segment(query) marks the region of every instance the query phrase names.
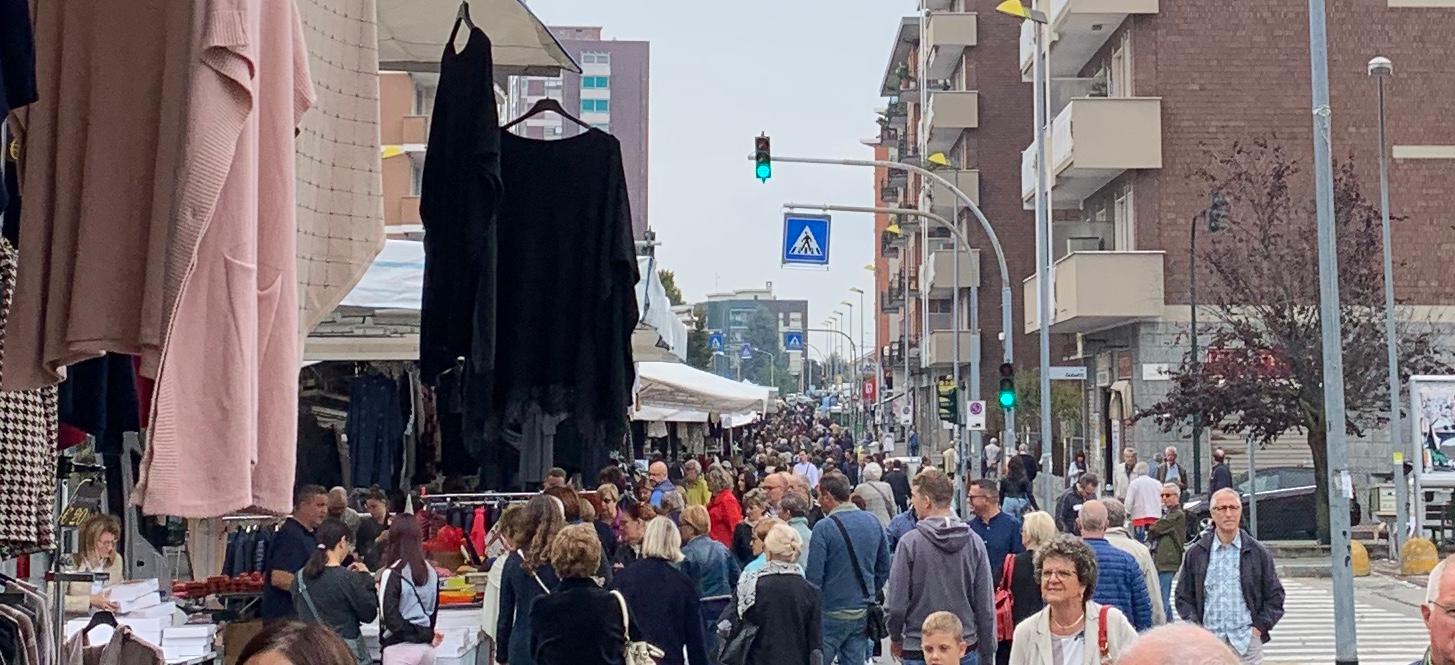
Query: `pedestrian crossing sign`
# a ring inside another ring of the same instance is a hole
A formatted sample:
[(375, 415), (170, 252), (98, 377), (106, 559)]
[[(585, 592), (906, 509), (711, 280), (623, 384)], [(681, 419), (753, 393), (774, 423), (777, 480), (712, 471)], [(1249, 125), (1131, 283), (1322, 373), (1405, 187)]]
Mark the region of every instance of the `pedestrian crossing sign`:
[(784, 350), (792, 352), (798, 352), (803, 351), (804, 347), (803, 338), (803, 333), (796, 331), (784, 332)]
[(710, 331), (708, 338), (708, 345), (711, 353), (716, 354), (721, 354), (724, 350), (724, 337), (722, 331)]
[(797, 213), (785, 213), (783, 227), (782, 264), (786, 266), (792, 265), (801, 266), (827, 267), (829, 263), (830, 217), (826, 215), (812, 215)]

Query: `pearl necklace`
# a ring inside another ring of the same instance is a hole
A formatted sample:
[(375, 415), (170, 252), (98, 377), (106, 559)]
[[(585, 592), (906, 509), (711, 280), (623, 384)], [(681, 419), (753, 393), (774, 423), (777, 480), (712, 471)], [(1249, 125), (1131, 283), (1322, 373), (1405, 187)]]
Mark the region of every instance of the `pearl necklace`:
[(1077, 627), (1084, 620), (1085, 614), (1084, 612), (1074, 620), (1068, 624), (1064, 624), (1053, 617), (1051, 618), (1051, 622), (1053, 629), (1059, 629), (1060, 631), (1077, 632)]

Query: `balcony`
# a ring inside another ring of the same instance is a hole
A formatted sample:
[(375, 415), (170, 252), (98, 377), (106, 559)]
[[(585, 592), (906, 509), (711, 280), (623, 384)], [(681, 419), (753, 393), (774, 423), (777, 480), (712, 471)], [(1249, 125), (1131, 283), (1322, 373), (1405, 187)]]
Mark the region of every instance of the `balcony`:
[(880, 312), (895, 312), (900, 310), (904, 303), (905, 298), (902, 290), (896, 287), (897, 285), (894, 280), (891, 280), (889, 289), (880, 293), (878, 301), (880, 305)]
[(931, 154), (949, 150), (958, 139), (962, 131), (978, 127), (978, 93), (974, 91), (939, 91), (931, 94), (927, 116), (929, 130), (928, 137), (928, 149)]
[(399, 224), (421, 224), (420, 208), (420, 196), (404, 196), (399, 199), (399, 204), (398, 212)]
[(900, 136), (903, 136), (908, 124), (908, 113), (907, 102), (897, 99), (889, 103), (886, 109), (886, 115), (888, 127), (898, 132)]
[(929, 48), (926, 72), (928, 80), (949, 79), (961, 63), (965, 50), (977, 44), (977, 14), (972, 12), (944, 12), (929, 14), (926, 32), (926, 38)]
[[(1086, 198), (1127, 170), (1162, 168), (1160, 97), (1082, 97), (1071, 100), (1052, 122), (1050, 142), (1051, 153), (1048, 170), (1053, 208), (1078, 208)], [(1028, 209), (1034, 205), (1035, 171), (1035, 150), (1028, 149), (1022, 153), (1022, 195)]]
[(1033, 81), (1035, 23), (1031, 21), (1022, 21), (1019, 42), (1019, 62), (1023, 81), (1029, 82)]
[(1051, 75), (1065, 77), (1076, 76), (1097, 53), (1127, 17), (1134, 15), (1155, 14), (1159, 12), (1159, 0), (1051, 0), (1048, 15), (1054, 40), (1049, 46)]
[[(1161, 316), (1164, 304), (1164, 251), (1117, 251), (1113, 252), (1073, 252), (1054, 263), (1053, 308), (1050, 330), (1054, 333), (1085, 333), (1112, 328), (1137, 321)], [(1033, 276), (1023, 282), (1025, 309), (1025, 332), (1029, 334), (1039, 330), (1037, 277)]]
[[(955, 268), (956, 252), (952, 249), (954, 242), (950, 241), (944, 247), (931, 250), (927, 255), (923, 265), (923, 281), (931, 298), (947, 298), (952, 295), (955, 284)], [(978, 251), (966, 252), (962, 250), (959, 252), (959, 271), (958, 286), (962, 289), (979, 286), (979, 264)]]
[[(950, 330), (939, 330), (930, 332), (928, 337), (927, 352), (923, 358), (923, 367), (947, 367), (952, 366), (956, 358), (955, 349), (955, 333)], [(959, 361), (963, 364), (968, 364), (973, 356), (972, 343), (972, 335), (967, 331), (960, 331), (959, 336)]]
[(917, 15), (902, 18), (892, 46), (890, 56), (881, 85), (881, 96), (888, 97), (899, 95), (904, 88), (904, 80), (915, 78), (910, 71), (914, 47), (919, 42), (920, 19)]
[(404, 116), (401, 120), (401, 140), (404, 145), (417, 144), (422, 145), (427, 144), (428, 116)]
[[(930, 211), (953, 221), (957, 211), (963, 207), (963, 203), (947, 187), (935, 182), (931, 182), (931, 202)], [(980, 205), (979, 183), (980, 179), (978, 170), (959, 169), (951, 171), (942, 171), (937, 174), (944, 177), (972, 199), (976, 204)]]

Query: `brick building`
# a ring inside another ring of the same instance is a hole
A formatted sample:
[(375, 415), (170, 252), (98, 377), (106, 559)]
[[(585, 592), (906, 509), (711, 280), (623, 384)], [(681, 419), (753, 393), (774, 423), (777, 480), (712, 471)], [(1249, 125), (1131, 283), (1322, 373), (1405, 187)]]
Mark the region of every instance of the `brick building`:
[[(1189, 176), (1235, 142), (1269, 137), (1304, 167), (1297, 180), (1312, 191), (1312, 131), (1307, 9), (1302, 3), (1248, 4), (1161, 2), (1152, 0), (1038, 2), (1050, 19), (1050, 165), (1057, 300), (1050, 330), (1075, 339), (1056, 364), (1085, 363), (1091, 377), (1086, 386), (1092, 469), (1108, 467), (1117, 447), (1135, 446), (1146, 459), (1166, 445), (1177, 445), (1185, 463), (1194, 459), (1187, 433), (1161, 433), (1151, 421), (1132, 424), (1127, 417), (1167, 394), (1166, 368), (1179, 366), (1187, 351), (1191, 223), (1208, 202), (1206, 187)], [(1377, 101), (1365, 64), (1376, 54), (1393, 59), (1396, 75), (1388, 89), (1392, 213), (1407, 218), (1394, 228), (1395, 282), (1402, 316), (1432, 317), (1455, 330), (1455, 273), (1446, 260), (1455, 241), (1429, 242), (1433, 237), (1453, 238), (1448, 203), (1455, 189), (1455, 127), (1445, 111), (1455, 99), (1446, 46), (1455, 42), (1455, 2), (1398, 0), (1332, 0), (1328, 9), (1333, 155), (1354, 160), (1368, 195), (1377, 201)], [(1350, 443), (1351, 463), (1360, 487), (1390, 464), (1389, 434), (1386, 430)], [(1289, 435), (1260, 454), (1259, 466), (1310, 465), (1304, 437)], [(1028, 207), (1033, 204), (1034, 170), (1029, 150), (1022, 159), (1021, 194)], [(1021, 35), (1019, 74), (1030, 81), (1033, 49), (1028, 24)], [(1025, 282), (1026, 332), (1037, 331), (1034, 278)], [(1240, 455), (1245, 444), (1213, 431), (1200, 456), (1206, 467), (1210, 445), (1224, 445)]]

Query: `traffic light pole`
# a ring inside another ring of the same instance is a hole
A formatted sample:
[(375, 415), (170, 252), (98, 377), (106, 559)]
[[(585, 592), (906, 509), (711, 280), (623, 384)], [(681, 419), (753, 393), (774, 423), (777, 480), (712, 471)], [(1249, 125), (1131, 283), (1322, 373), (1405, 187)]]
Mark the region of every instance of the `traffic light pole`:
[[(1012, 285), (1003, 249), (995, 231), (976, 203), (953, 183), (933, 171), (916, 165), (886, 160), (831, 159), (775, 156), (771, 160), (792, 163), (868, 167), (876, 167), (918, 174), (944, 187), (955, 195), (958, 200), (974, 214), (985, 234), (996, 257), (1002, 285), (1001, 294), (1001, 337), (1004, 363), (1014, 363), (1013, 347), (1014, 331), (1012, 324)], [(1015, 419), (1013, 408), (1004, 411), (1005, 429), (1003, 433), (1004, 448), (1011, 451), (1015, 445)], [(885, 212), (934, 218), (923, 212), (916, 210), (894, 208), (859, 208), (845, 211), (870, 212)], [(962, 245), (969, 247), (959, 229), (941, 217), (940, 222), (945, 223)], [(815, 207), (821, 210), (829, 210), (829, 207)]]
[[(961, 383), (960, 367), (961, 363), (960, 341), (962, 320), (959, 313), (960, 288), (959, 257), (962, 251), (968, 255), (972, 249), (958, 226), (942, 216), (933, 213), (909, 209), (786, 203), (784, 208), (816, 210), (823, 212), (852, 212), (917, 216), (932, 220), (950, 230), (957, 246), (952, 269), (952, 334), (954, 338), (953, 348), (952, 375), (957, 392)], [(962, 516), (966, 514), (963, 506), (967, 479), (967, 452), (957, 394), (956, 415), (953, 423), (957, 456), (955, 507)], [(978, 315), (972, 330), (970, 367), (973, 378), (971, 394), (976, 399), (979, 394), (980, 369)], [(971, 288), (978, 305), (978, 285)]]

